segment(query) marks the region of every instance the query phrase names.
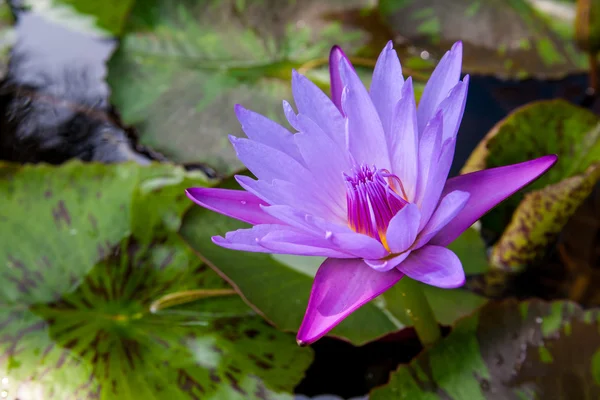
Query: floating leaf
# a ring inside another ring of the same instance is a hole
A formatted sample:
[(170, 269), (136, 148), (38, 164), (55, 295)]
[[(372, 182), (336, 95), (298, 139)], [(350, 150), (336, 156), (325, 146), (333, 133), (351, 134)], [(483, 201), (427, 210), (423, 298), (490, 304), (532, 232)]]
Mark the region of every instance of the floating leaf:
[[(279, 328), (286, 331), (296, 331), (300, 325), (305, 311), (314, 276), (323, 259), (316, 257), (298, 257), (234, 251), (217, 246), (209, 239), (215, 235), (222, 235), (229, 231), (246, 228), (247, 224), (196, 206), (186, 214), (181, 231), (183, 239), (192, 246), (205, 261), (223, 273), (228, 279), (252, 305)], [(333, 330), (331, 334), (348, 340), (355, 344), (363, 344), (386, 334), (408, 326), (411, 322), (404, 317), (399, 289), (393, 288), (389, 292), (358, 309)], [(426, 294), (433, 305), (436, 316), (441, 323), (450, 325), (458, 318), (468, 314), (486, 302), (484, 298), (460, 289), (450, 290), (427, 288)], [(488, 268), (483, 242), (476, 232), (469, 231), (450, 246), (459, 254), (468, 273), (482, 273)], [(240, 189), (235, 180), (229, 179), (223, 182), (223, 187)]]
[(459, 321), (451, 333), (432, 348), (425, 351), (409, 364), (401, 366), (391, 377), (389, 384), (371, 392), (371, 399), (449, 400), (478, 399), (573, 399), (596, 398), (600, 395), (600, 370), (598, 366), (600, 350), (600, 336), (597, 311), (584, 312), (575, 303), (567, 302), (546, 303), (539, 301), (523, 302), (507, 301), (500, 303), (490, 303), (471, 316)]
[(139, 128), (141, 142), (180, 162), (206, 162), (225, 174), (242, 168), (226, 136), (242, 132), (233, 112), (233, 104), (240, 103), (275, 120), (282, 122), (281, 99), (291, 100), (290, 82), (292, 66), (307, 72), (303, 64), (326, 58), (332, 44), (339, 44), (350, 50), (366, 43), (369, 38), (361, 28), (344, 28), (339, 20), (332, 20), (330, 15), (342, 15), (346, 9), (360, 9), (371, 2), (363, 0), (322, 2), (316, 0), (302, 1), (233, 1), (151, 0), (137, 3), (132, 11), (121, 46), (109, 63), (108, 81), (113, 91), (112, 101), (119, 109), (125, 122)]
[[(455, 0), (451, 2), (444, 0), (380, 0), (379, 6), (382, 16), (392, 30), (412, 43), (422, 46), (434, 54), (441, 54), (455, 41), (462, 40), (465, 46), (464, 72), (482, 74), (490, 74), (505, 78), (522, 78), (533, 76), (540, 78), (561, 77), (570, 73), (583, 71), (586, 67), (586, 57), (576, 50), (573, 39), (573, 26), (574, 11), (570, 13), (565, 11), (553, 16), (546, 15), (527, 0)], [(569, 4), (561, 7), (569, 9)]]
[(516, 268), (537, 260), (540, 255), (545, 253), (547, 247), (556, 237), (579, 206), (591, 193), (600, 177), (600, 164), (593, 164), (585, 173), (568, 178), (537, 191), (527, 193), (524, 199), (517, 208), (510, 223), (493, 249), (491, 256), (491, 264), (498, 266)]
[[(561, 100), (535, 102), (519, 108), (497, 124), (478, 145), (471, 155), (462, 171), (464, 173), (521, 162), (548, 154), (557, 154), (559, 159), (556, 165), (537, 180), (523, 190), (512, 196), (482, 218), (484, 229), (499, 235), (510, 221), (512, 214), (527, 192), (542, 189), (548, 185), (557, 183), (566, 178), (581, 174), (595, 161), (600, 160), (600, 127), (595, 129), (599, 118), (589, 111)], [(539, 232), (534, 235), (540, 235), (544, 232)]]
[[(189, 200), (182, 193), (188, 185), (207, 185), (201, 175), (191, 175), (179, 167), (168, 165), (137, 166), (70, 163), (61, 167), (37, 166), (3, 166), (0, 170), (0, 195), (4, 200), (0, 215), (0, 232), (4, 240), (0, 249), (0, 276), (3, 282), (0, 304), (0, 389), (10, 398), (85, 398), (152, 399), (229, 398), (233, 399), (266, 398), (288, 398), (311, 360), (310, 350), (297, 348), (292, 336), (278, 332), (253, 313), (218, 275), (202, 263), (176, 233)], [(181, 305), (185, 295), (193, 303)]]

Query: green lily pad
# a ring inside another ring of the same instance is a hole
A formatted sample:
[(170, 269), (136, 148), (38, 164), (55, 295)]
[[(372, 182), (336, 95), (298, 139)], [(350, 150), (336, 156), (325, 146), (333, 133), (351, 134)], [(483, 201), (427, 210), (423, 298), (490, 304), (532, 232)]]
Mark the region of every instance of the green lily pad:
[(269, 1), (151, 0), (137, 3), (131, 13), (121, 45), (109, 63), (108, 81), (112, 89), (112, 101), (119, 109), (125, 122), (138, 128), (142, 142), (178, 162), (206, 162), (225, 174), (238, 170), (242, 167), (228, 141), (227, 135), (242, 133), (233, 111), (234, 104), (239, 103), (278, 121), (283, 122), (282, 99), (291, 100), (290, 81), (293, 66), (305, 72), (317, 61), (322, 65), (332, 45), (339, 44), (350, 50), (361, 46), (369, 40), (362, 28), (345, 28), (341, 21), (345, 10), (362, 8), (371, 3), (364, 0), (322, 2), (317, 0), (303, 1)]
[(106, 0), (99, 2), (84, 0), (46, 0), (42, 1), (30, 0), (23, 0), (23, 6), (51, 21), (73, 30), (90, 34), (97, 36), (119, 36), (123, 31), (125, 20), (135, 0)]
[(382, 17), (393, 32), (426, 49), (433, 54), (443, 54), (454, 41), (462, 40), (465, 46), (463, 72), (493, 75), (504, 78), (524, 78), (534, 76), (540, 78), (559, 78), (571, 73), (584, 71), (587, 67), (585, 56), (576, 49), (573, 32), (574, 5), (563, 4), (561, 12), (550, 12), (547, 7), (537, 7), (528, 0), (455, 0), (450, 2), (445, 0), (380, 0), (379, 7)]
[(474, 400), (495, 399), (499, 400), (542, 399), (573, 399), (596, 398), (600, 395), (600, 370), (599, 366), (600, 336), (597, 311), (583, 311), (574, 303), (533, 301), (520, 303), (512, 300), (499, 303), (490, 303), (471, 316), (459, 321), (451, 333), (434, 346), (422, 353), (408, 365), (403, 365), (392, 374), (389, 384), (371, 392), (371, 399), (452, 400)]
[[(534, 182), (502, 203), (482, 218), (483, 228), (499, 236), (512, 219), (511, 231), (500, 238), (494, 258), (501, 266), (517, 267), (534, 260), (542, 254), (546, 244), (553, 240), (580, 203), (586, 198), (597, 179), (597, 174), (586, 170), (600, 158), (600, 130), (598, 117), (589, 111), (561, 100), (533, 102), (516, 110), (495, 126), (473, 152), (462, 171), (464, 173), (521, 162), (548, 154), (558, 154), (557, 164)], [(543, 190), (526, 199), (529, 203), (519, 207), (518, 215), (513, 215), (526, 193)], [(530, 211), (532, 207), (538, 208), (544, 206), (541, 219)], [(510, 251), (505, 255), (500, 255), (502, 249)], [(563, 183), (568, 178), (576, 179)], [(551, 188), (547, 185), (557, 185)]]
[[(212, 243), (210, 238), (215, 235), (222, 235), (229, 231), (246, 228), (247, 224), (196, 206), (186, 214), (180, 233), (185, 241), (208, 263), (223, 274), (252, 306), (281, 330), (296, 332), (304, 315), (314, 276), (323, 259), (316, 257), (300, 257), (241, 252), (221, 248)], [(332, 336), (339, 337), (360, 345), (410, 325), (410, 321), (405, 318), (402, 304), (401, 288), (394, 287), (380, 297), (358, 309), (331, 332)], [(426, 294), (434, 307), (435, 315), (441, 323), (450, 325), (458, 318), (469, 314), (486, 302), (484, 298), (461, 289), (449, 290), (426, 288)], [(484, 273), (487, 269), (484, 245), (477, 232), (468, 231), (450, 246), (460, 256), (467, 273)], [(240, 189), (232, 178), (222, 182), (223, 187)]]
[(0, 195), (4, 200), (0, 215), (0, 232), (4, 239), (0, 249), (0, 276), (4, 284), (0, 299), (0, 388), (3, 397), (16, 398), (189, 399), (210, 397), (237, 399), (260, 398), (291, 398), (291, 392), (311, 360), (311, 350), (297, 348), (293, 336), (279, 332), (267, 324), (248, 307), (222, 278), (201, 262), (177, 234), (183, 212), (189, 207), (189, 201), (183, 194), (183, 187), (209, 184), (201, 175), (186, 173), (182, 168), (169, 165), (106, 165), (70, 163), (60, 167), (38, 166), (4, 166), (0, 168)]

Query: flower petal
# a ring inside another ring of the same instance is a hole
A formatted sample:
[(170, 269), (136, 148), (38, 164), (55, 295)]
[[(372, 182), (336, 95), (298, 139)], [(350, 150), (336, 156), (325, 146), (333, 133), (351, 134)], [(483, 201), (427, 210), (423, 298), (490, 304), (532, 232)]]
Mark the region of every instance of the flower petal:
[(298, 127), (300, 132), (294, 135), (295, 142), (301, 153), (306, 163), (308, 169), (312, 174), (318, 183), (321, 190), (328, 193), (332, 203), (339, 203), (339, 207), (345, 209), (345, 198), (346, 186), (342, 175), (344, 171), (349, 171), (351, 167), (347, 151), (343, 148), (337, 148), (336, 144), (323, 132), (319, 126), (303, 114), (299, 114), (297, 121)]
[(452, 88), (448, 96), (441, 103), (439, 107), (443, 112), (444, 130), (442, 142), (446, 142), (449, 138), (456, 138), (465, 109), (469, 82), (469, 75), (466, 75), (462, 81)]
[(395, 284), (402, 278), (403, 274), (395, 269), (387, 272), (378, 272), (369, 267), (361, 259), (342, 259), (328, 258), (320, 267), (316, 274), (304, 319), (298, 331), (297, 340), (300, 345), (310, 344), (323, 336), (350, 314), (361, 306), (385, 291)]
[(392, 269), (405, 260), (410, 254), (411, 250), (405, 252), (389, 258), (375, 259), (376, 260), (366, 259), (364, 260), (366, 264), (375, 270), (379, 272), (386, 272)]
[(365, 163), (376, 166), (380, 169), (390, 169), (389, 155), (384, 131), (378, 114), (365, 87), (355, 72), (347, 61), (342, 59), (340, 67), (341, 75), (345, 85), (342, 95), (342, 107), (346, 117), (346, 131), (348, 148), (358, 165)]
[(417, 249), (427, 244), (433, 236), (454, 219), (459, 212), (463, 210), (470, 196), (469, 192), (458, 191), (458, 190), (449, 193), (443, 197), (434, 213), (420, 233), (416, 242), (412, 248)]
[(260, 206), (269, 205), (254, 195), (245, 191), (215, 188), (188, 188), (185, 193), (192, 201), (201, 206), (208, 209), (251, 224), (275, 224), (280, 223), (276, 218), (264, 212)]
[(356, 256), (347, 252), (340, 251), (337, 246), (323, 237), (318, 237), (300, 232), (288, 230), (277, 230), (269, 233), (258, 240), (257, 244), (273, 253), (307, 256), (333, 257), (338, 258), (356, 258)]
[(313, 192), (301, 188), (289, 182), (276, 179), (270, 182), (259, 180), (255, 180), (247, 176), (240, 175), (236, 175), (235, 178), (240, 185), (246, 190), (261, 199), (267, 204), (274, 205), (286, 205), (308, 214), (330, 219), (332, 221), (341, 223), (345, 223), (347, 220), (345, 209), (342, 209), (323, 200)]
[(236, 250), (252, 252), (272, 253), (272, 251), (263, 247), (258, 244), (259, 239), (273, 231), (285, 230), (287, 227), (283, 225), (273, 224), (260, 224), (248, 229), (240, 229), (235, 231), (227, 232), (224, 237), (218, 236), (213, 236), (212, 239), (213, 243), (225, 248)]
[(247, 139), (230, 136), (230, 140), (235, 150), (238, 157), (247, 168), (258, 178), (266, 181), (270, 181), (274, 179), (286, 180), (296, 184), (313, 186), (313, 180), (308, 170), (300, 163), (285, 153), (258, 142)]
[(423, 198), (421, 200), (421, 224), (420, 229), (423, 229), (425, 225), (429, 220), (438, 205), (450, 169), (452, 164), (456, 138), (451, 138), (443, 144), (440, 156), (431, 171), (428, 179)]
[(412, 279), (417, 280), (426, 284), (442, 288), (454, 288), (462, 286), (465, 281), (465, 275), (459, 258), (450, 250), (444, 247), (427, 245), (418, 250), (413, 251), (409, 257), (396, 268)]
[(401, 96), (402, 87), (404, 82), (402, 75), (401, 65), (396, 52), (393, 48), (393, 44), (390, 40), (381, 53), (376, 63), (370, 88), (370, 95), (373, 103), (378, 113), (389, 144), (389, 138), (396, 134), (392, 129), (392, 121), (395, 107)]
[(311, 234), (317, 237), (325, 239), (329, 241), (331, 247), (343, 252), (352, 254), (356, 257), (374, 259), (385, 257), (388, 253), (382, 244), (377, 240), (366, 235), (360, 234), (353, 231), (345, 225), (340, 225), (318, 217), (305, 214), (293, 208), (285, 206), (271, 206), (263, 208), (265, 211), (279, 220), (307, 234)]
[(457, 190), (468, 192), (470, 197), (464, 209), (453, 219), (452, 223), (441, 229), (429, 243), (438, 245), (446, 246), (456, 239), (459, 235), (493, 207), (517, 191), (537, 178), (552, 166), (557, 160), (557, 155), (549, 155), (526, 162), (479, 171), (455, 177), (448, 180), (444, 189), (444, 194)]
[(387, 229), (386, 236), (386, 240), (389, 248), (392, 253), (401, 253), (409, 249), (414, 242), (418, 232), (421, 216), (419, 208), (416, 204), (409, 203), (398, 212), (391, 220)]
[(427, 124), (439, 108), (440, 103), (447, 97), (450, 91), (459, 81), (462, 64), (462, 43), (457, 41), (453, 46), (442, 58), (435, 69), (427, 83), (422, 94), (417, 111), (419, 131), (422, 132)]
[(414, 201), (416, 192), (418, 172), (418, 134), (417, 118), (412, 79), (410, 76), (401, 88), (402, 96), (394, 108), (393, 115), (392, 126), (389, 134), (386, 139), (388, 144), (392, 166), (391, 170), (401, 181), (407, 196), (407, 201)]
[(333, 102), (336, 106), (341, 113), (342, 111), (341, 98), (344, 85), (341, 78), (339, 70), (339, 64), (342, 59), (349, 60), (345, 54), (339, 46), (333, 46), (330, 52), (329, 61), (330, 82), (331, 86), (331, 97)]
[(235, 106), (235, 112), (243, 130), (250, 139), (278, 150), (290, 156), (302, 164), (303, 160), (295, 143), (293, 134), (280, 125), (269, 119), (257, 113), (246, 109), (239, 104)]
[(345, 147), (345, 132), (343, 116), (340, 111), (325, 93), (324, 93), (311, 81), (294, 70), (292, 74), (292, 90), (298, 113), (303, 114), (307, 116), (321, 127), (322, 130), (329, 135), (331, 139), (341, 147)]
[(442, 147), (441, 139), (443, 132), (443, 115), (440, 110), (433, 119), (430, 120), (420, 137), (419, 146), (418, 164), (419, 166), (415, 202), (420, 205), (427, 194), (427, 189), (429, 184), (430, 176), (434, 175), (438, 168), (438, 162), (441, 152)]

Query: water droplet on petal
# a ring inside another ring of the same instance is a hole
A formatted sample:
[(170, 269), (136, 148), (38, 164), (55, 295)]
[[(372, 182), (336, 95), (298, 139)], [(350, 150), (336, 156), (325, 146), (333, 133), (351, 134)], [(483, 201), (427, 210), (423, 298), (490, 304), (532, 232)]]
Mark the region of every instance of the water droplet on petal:
[(332, 237), (333, 233), (330, 231), (326, 231), (325, 236), (326, 239), (328, 239)]
[(244, 200), (240, 201), (242, 205), (246, 205), (248, 203)]

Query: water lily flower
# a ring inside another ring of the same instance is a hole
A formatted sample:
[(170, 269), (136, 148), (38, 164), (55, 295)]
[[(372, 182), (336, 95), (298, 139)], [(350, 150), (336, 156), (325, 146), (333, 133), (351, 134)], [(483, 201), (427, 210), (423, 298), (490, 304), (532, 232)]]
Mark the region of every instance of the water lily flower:
[(247, 138), (229, 137), (238, 157), (256, 177), (235, 176), (244, 191), (213, 188), (189, 188), (187, 194), (191, 200), (206, 208), (249, 223), (252, 227), (213, 237), (213, 243), (226, 248), (243, 251), (327, 257), (316, 273), (305, 316), (297, 335), (298, 343), (310, 343), (320, 338), (356, 309), (388, 289), (405, 276), (440, 288), (455, 288), (464, 284), (465, 276), (460, 260), (447, 246), (491, 208), (538, 177), (554, 164), (557, 156), (551, 155), (518, 164), (480, 171), (447, 179), (454, 154), (456, 137), (466, 103), (468, 75), (461, 82), (462, 44), (458, 42), (443, 56), (425, 87), (417, 108), (411, 78), (404, 80), (399, 59), (390, 41), (377, 60), (369, 91), (364, 85), (340, 48), (334, 46), (330, 55), (331, 99), (306, 77), (293, 71), (292, 88), (297, 112), (284, 100), (284, 113), (296, 134), (263, 116), (236, 105), (235, 111)]

